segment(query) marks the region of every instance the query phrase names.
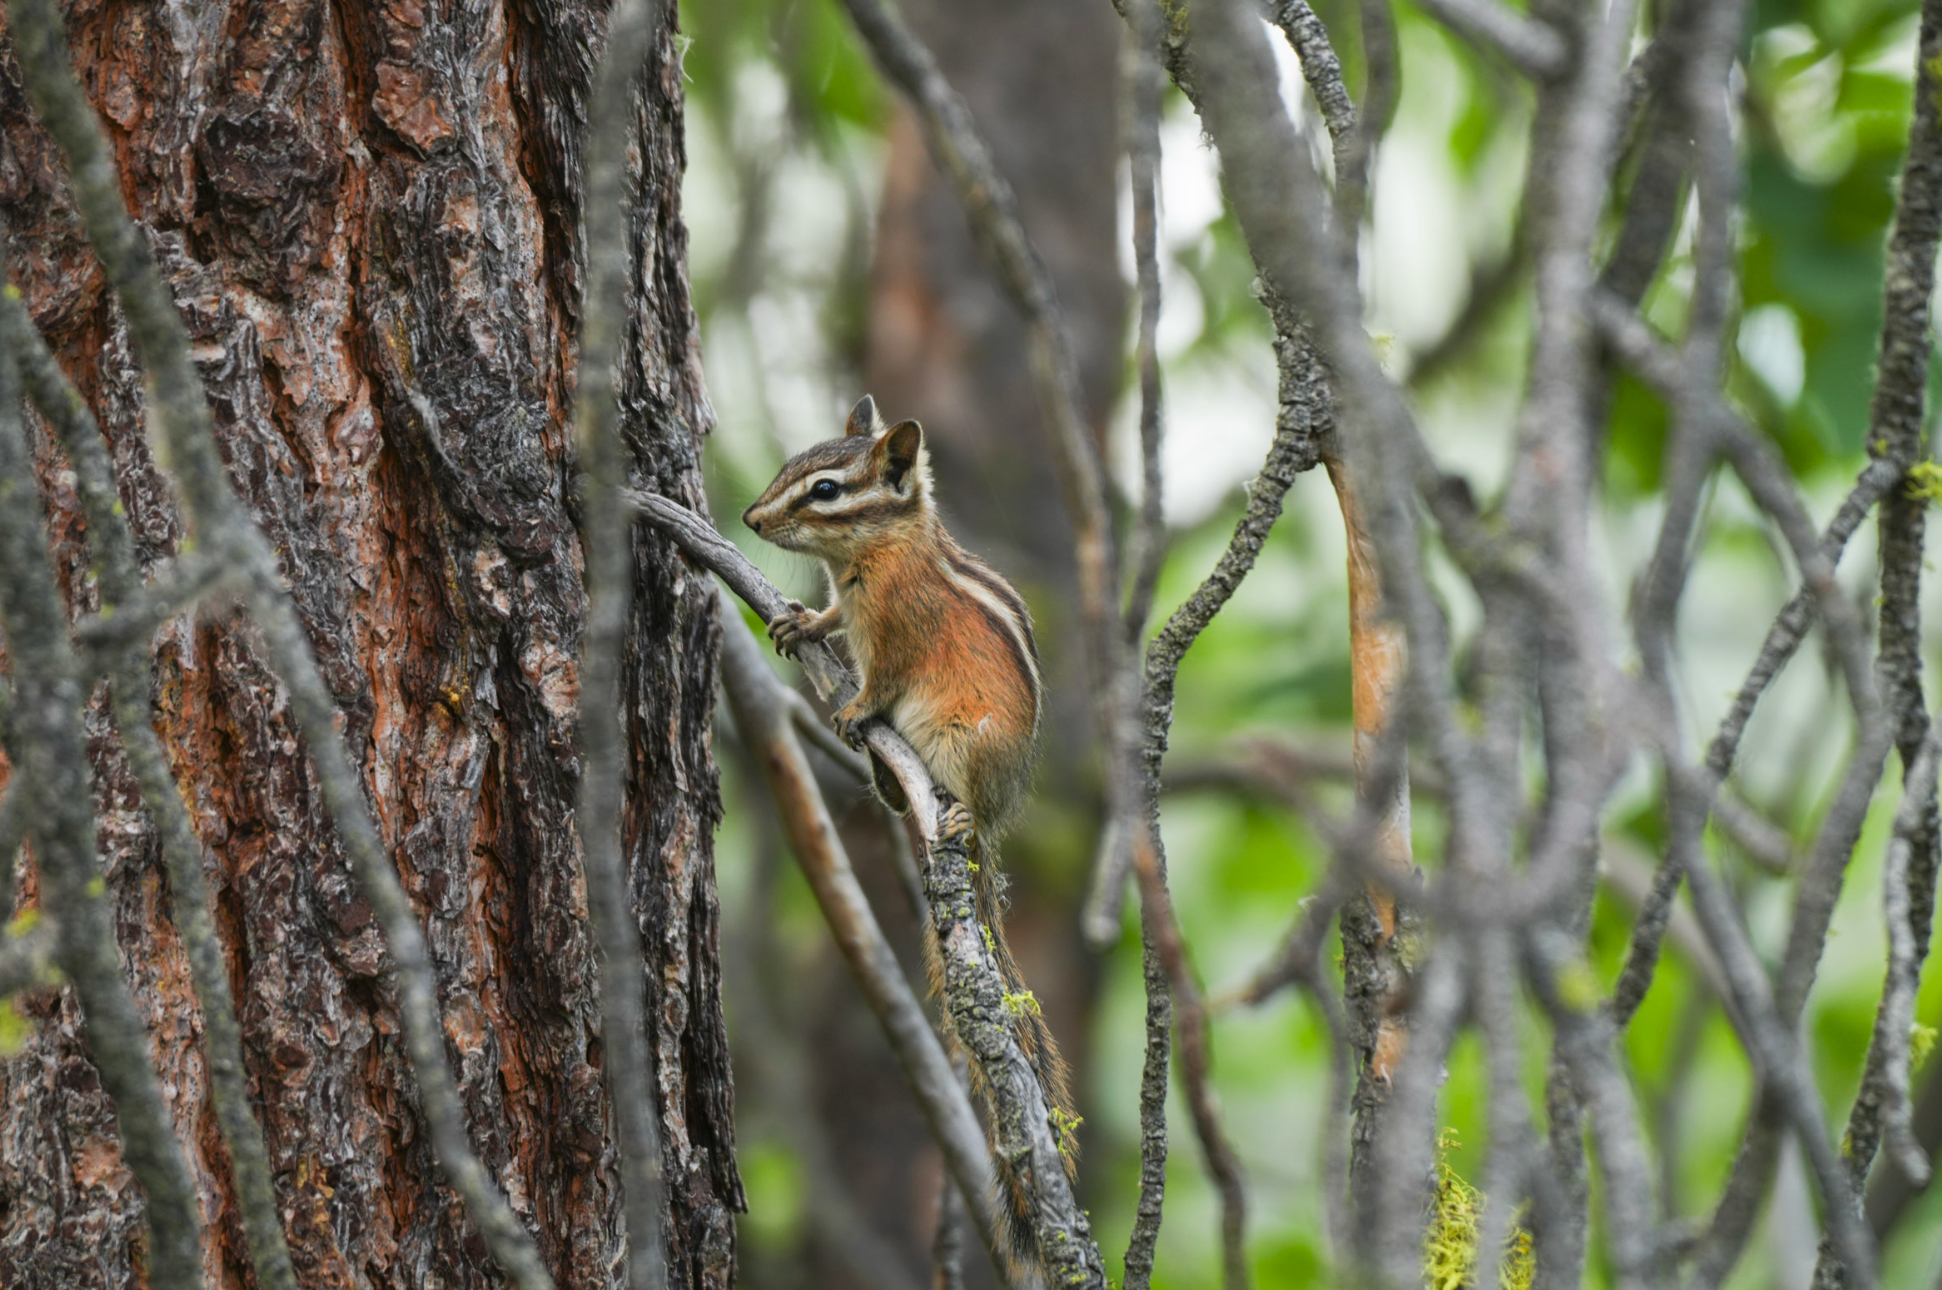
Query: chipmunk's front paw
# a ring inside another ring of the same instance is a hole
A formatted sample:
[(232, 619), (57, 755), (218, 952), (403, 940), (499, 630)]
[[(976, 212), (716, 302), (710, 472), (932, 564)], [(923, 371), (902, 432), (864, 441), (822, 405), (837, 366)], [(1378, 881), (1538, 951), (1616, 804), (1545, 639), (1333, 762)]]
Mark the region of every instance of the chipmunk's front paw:
[(864, 748), (862, 726), (875, 716), (874, 712), (862, 704), (859, 698), (832, 713), (831, 722), (838, 736), (851, 747), (860, 751)]
[(829, 633), (825, 615), (792, 600), (788, 602), (786, 611), (772, 619), (768, 625), (768, 633), (779, 654), (794, 658), (804, 644), (820, 641)]
[(941, 844), (963, 843), (968, 847), (975, 839), (975, 822), (971, 812), (962, 802), (953, 802), (940, 815), (937, 826), (937, 841)]

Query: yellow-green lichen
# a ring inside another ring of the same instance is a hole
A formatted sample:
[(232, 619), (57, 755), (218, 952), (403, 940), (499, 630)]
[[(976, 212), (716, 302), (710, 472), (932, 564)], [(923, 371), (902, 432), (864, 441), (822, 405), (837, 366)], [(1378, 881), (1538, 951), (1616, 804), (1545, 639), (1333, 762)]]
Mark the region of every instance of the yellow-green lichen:
[(1003, 1002), (1009, 1011), (1018, 1014), (1042, 1015), (1040, 1004), (1030, 990), (1003, 994)]
[(1587, 960), (1581, 956), (1566, 964), (1557, 974), (1556, 985), (1559, 1002), (1573, 1012), (1582, 1015), (1596, 1008), (1601, 998), (1601, 989), (1598, 977)]
[(1911, 1074), (1917, 1073), (1923, 1068), (1933, 1051), (1938, 1033), (1937, 1028), (1916, 1022), (1911, 1027), (1909, 1041), (1909, 1058)]
[(33, 1023), (20, 1014), (13, 1000), (9, 999), (0, 1000), (0, 1057), (13, 1057), (23, 1049), (33, 1033)]
[(1911, 466), (1907, 472), (1906, 493), (1912, 499), (1934, 502), (1942, 501), (1942, 464), (1934, 461), (1920, 461)]
[[(1486, 1197), (1456, 1174), (1448, 1162), (1448, 1154), (1458, 1144), (1455, 1130), (1444, 1130), (1437, 1142), (1436, 1186), (1431, 1219), (1424, 1246), (1423, 1264), (1425, 1284), (1431, 1290), (1459, 1290), (1476, 1284), (1476, 1266)], [(1499, 1290), (1530, 1290), (1536, 1270), (1530, 1233), (1520, 1224), (1514, 1225), (1499, 1263)]]
[(1056, 1134), (1061, 1141), (1072, 1136), (1083, 1122), (1083, 1117), (1070, 1112), (1061, 1107), (1053, 1106), (1049, 1112), (1049, 1117)]

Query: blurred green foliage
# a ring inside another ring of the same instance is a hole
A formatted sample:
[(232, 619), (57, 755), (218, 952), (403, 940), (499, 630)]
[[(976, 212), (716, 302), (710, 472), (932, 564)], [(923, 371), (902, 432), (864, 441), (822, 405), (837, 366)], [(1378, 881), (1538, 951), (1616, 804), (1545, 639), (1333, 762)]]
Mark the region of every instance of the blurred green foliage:
[[(821, 436), (853, 391), (868, 242), (892, 115), (886, 92), (834, 4), (801, 0), (720, 0), (684, 5), (692, 170), (686, 190), (710, 391), (721, 416), (708, 463), (717, 516), (735, 516), (788, 450)], [(1861, 463), (1879, 317), (1883, 250), (1910, 113), (1916, 20), (1911, 0), (1758, 0), (1735, 79), (1745, 207), (1737, 228), (1741, 289), (1728, 390), (1745, 413), (1777, 441), (1823, 519)], [(1371, 332), (1395, 336), (1399, 375), (1456, 317), (1470, 273), (1513, 246), (1532, 103), (1528, 88), (1400, 4), (1401, 98), (1379, 168), (1367, 248)], [(1336, 751), (1348, 745), (1347, 617), (1340, 524), (1325, 480), (1301, 479), (1255, 573), (1191, 653), (1180, 678), (1172, 765), (1220, 754), (1254, 732)], [(1218, 459), (1222, 434), (1264, 445), (1273, 413), (1268, 331), (1234, 221), (1211, 202), (1211, 162), (1178, 98), (1168, 108), (1165, 352), (1173, 432)], [(1252, 1271), (1266, 1290), (1327, 1283), (1329, 1260), (1320, 1183), (1327, 1076), (1327, 1033), (1308, 1005), (1286, 993), (1256, 1010), (1223, 1012), (1215, 1024), (1218, 1091), (1250, 1180)], [(1202, 791), (1168, 798), (1165, 826), (1178, 908), (1200, 977), (1216, 996), (1268, 958), (1327, 863), (1320, 841), (1296, 813), (1242, 792)], [(1677, 939), (1624, 1042), (1669, 1213), (1704, 1222), (1730, 1165), (1749, 1104), (1751, 1070), (1706, 980)], [(1681, 626), (1680, 664), (1691, 739), (1708, 736), (1790, 588), (1779, 544), (1732, 482), (1712, 488)], [(1084, 1195), (1115, 1272), (1135, 1199), (1142, 1001), (1135, 929), (1108, 958), (1089, 1043)], [(1522, 279), (1413, 394), (1431, 444), (1488, 499), (1508, 457), (1531, 317)], [(1806, 1023), (1817, 1076), (1837, 1124), (1856, 1086), (1883, 977), (1879, 860), (1896, 794), (1884, 787), (1848, 878)], [(1805, 845), (1831, 790), (1829, 771), (1852, 737), (1817, 649), (1809, 645), (1764, 702), (1748, 737), (1739, 790)], [(1614, 629), (1656, 529), (1667, 411), (1644, 387), (1615, 382), (1596, 535)], [(1214, 1199), (1178, 1098), (1157, 1284), (1176, 1290), (1219, 1284)], [(1241, 505), (1239, 464), (1183, 502), (1157, 605), (1164, 616), (1209, 570)], [(780, 1251), (800, 1237), (802, 1179), (756, 1114), (743, 1141), (752, 1212), (742, 1230), (753, 1247)], [(1733, 1286), (1800, 1285), (1816, 1229), (1797, 1165), (1791, 1163)], [(1487, 1077), (1476, 1042), (1466, 1038), (1453, 1053), (1441, 1099), (1454, 1177), (1477, 1181), (1487, 1146)], [(1635, 771), (1607, 819), (1607, 868), (1650, 869), (1661, 845), (1659, 785)], [(1711, 837), (1763, 954), (1777, 957), (1793, 890)], [(728, 920), (751, 897), (748, 871), (763, 835), (737, 819), (767, 806), (730, 764), (720, 864)], [(1942, 1199), (1919, 1200), (1887, 1244), (1887, 1285), (1930, 1284), (1942, 1255)], [(827, 963), (826, 938), (800, 883), (786, 867), (777, 879), (775, 932), (790, 963)], [(1606, 990), (1621, 967), (1633, 910), (1619, 882), (1601, 891), (1590, 935), (1589, 970)], [(1648, 294), (1648, 316), (1677, 337), (1691, 279), (1690, 219)], [(1043, 803), (1063, 873), (1077, 889), (1089, 857), (1089, 825), (1067, 804)], [(820, 597), (814, 568), (751, 542), (732, 522), (724, 527), (787, 590)], [(1355, 88), (1363, 75), (1352, 3), (1319, 3)], [(1525, 1023), (1528, 1084), (1540, 1103), (1550, 1039), (1534, 1012)], [(1861, 535), (1841, 568), (1858, 599), (1872, 595), (1872, 536)], [(1435, 865), (1441, 825), (1434, 799), (1417, 797), (1418, 861)], [(1459, 641), (1476, 622), (1472, 596), (1445, 567), (1442, 586)], [(1942, 995), (1930, 971), (1919, 1004), (1923, 1025), (1942, 1025)], [(1233, 415), (1235, 398), (1253, 398), (1254, 423)], [(1609, 1271), (1595, 1255), (1588, 1285), (1604, 1286)], [(1427, 246), (1436, 275), (1412, 269)], [(1201, 414), (1218, 386), (1222, 415)]]

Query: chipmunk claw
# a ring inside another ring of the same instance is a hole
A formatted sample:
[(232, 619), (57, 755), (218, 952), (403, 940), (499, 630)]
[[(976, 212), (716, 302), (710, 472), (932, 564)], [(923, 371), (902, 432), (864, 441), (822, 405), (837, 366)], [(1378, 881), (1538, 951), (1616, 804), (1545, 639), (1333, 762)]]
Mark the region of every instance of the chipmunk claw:
[(796, 600), (789, 600), (783, 613), (779, 614), (768, 623), (767, 631), (778, 653), (786, 657), (795, 658), (804, 643), (822, 639), (822, 633), (817, 631), (819, 615)]
[(961, 842), (969, 846), (975, 838), (975, 822), (971, 812), (963, 803), (954, 801), (940, 814), (937, 825), (937, 840), (939, 844), (952, 844)]
[(831, 722), (838, 736), (851, 748), (862, 751), (865, 746), (863, 727), (875, 714), (853, 702), (831, 713)]

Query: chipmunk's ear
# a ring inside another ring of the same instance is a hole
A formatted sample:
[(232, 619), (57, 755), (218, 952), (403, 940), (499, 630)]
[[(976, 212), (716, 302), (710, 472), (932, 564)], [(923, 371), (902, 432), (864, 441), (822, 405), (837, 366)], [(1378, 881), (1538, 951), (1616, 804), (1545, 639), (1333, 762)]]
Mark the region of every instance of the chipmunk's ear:
[(845, 437), (872, 436), (882, 433), (883, 423), (877, 412), (872, 396), (866, 394), (857, 403), (850, 414), (845, 429)]
[(905, 478), (918, 463), (923, 447), (923, 437), (920, 423), (907, 419), (884, 433), (873, 449), (883, 463), (884, 476), (894, 489), (902, 490)]

